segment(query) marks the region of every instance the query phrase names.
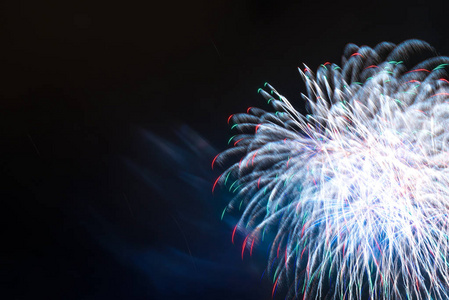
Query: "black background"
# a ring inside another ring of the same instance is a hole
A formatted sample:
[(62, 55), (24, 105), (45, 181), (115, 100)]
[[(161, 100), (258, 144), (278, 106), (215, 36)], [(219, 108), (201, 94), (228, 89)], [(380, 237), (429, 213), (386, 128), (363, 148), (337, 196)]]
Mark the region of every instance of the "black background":
[(231, 215), (219, 221), (226, 202), (226, 195), (211, 195), (211, 185), (221, 171), (209, 169), (215, 154), (226, 148), (229, 130), (226, 120), (230, 114), (243, 111), (249, 106), (258, 106), (268, 109), (256, 90), (267, 81), (302, 110), (303, 103), (299, 95), (304, 88), (296, 68), (304, 62), (313, 69), (326, 61), (339, 63), (343, 48), (348, 43), (373, 46), (384, 40), (397, 43), (414, 37), (430, 42), (442, 55), (449, 55), (448, 13), (443, 1), (402, 2), (286, 1), (129, 1), (117, 2), (95, 1), (11, 1), (1, 2), (0, 89), (2, 107), (0, 111), (2, 190), (2, 294), (11, 299), (270, 299), (272, 286), (268, 278), (260, 279), (264, 268), (264, 250), (241, 261), (241, 235), (232, 245), (230, 238), (235, 219)]

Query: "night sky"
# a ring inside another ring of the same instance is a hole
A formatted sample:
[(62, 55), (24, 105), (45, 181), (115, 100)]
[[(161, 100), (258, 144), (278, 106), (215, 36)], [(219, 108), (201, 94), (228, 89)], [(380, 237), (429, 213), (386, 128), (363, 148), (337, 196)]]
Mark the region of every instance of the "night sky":
[(221, 213), (230, 196), (223, 192), (211, 193), (211, 188), (221, 169), (211, 170), (210, 163), (215, 155), (226, 148), (230, 132), (226, 121), (229, 114), (245, 111), (250, 105), (270, 109), (256, 91), (267, 81), (304, 112), (304, 103), (299, 94), (305, 90), (296, 67), (305, 63), (313, 69), (327, 61), (338, 63), (346, 43), (373, 46), (382, 41), (400, 42), (412, 38), (423, 39), (431, 44), (443, 55), (449, 55), (448, 10), (441, 5), (444, 1), (427, 1), (390, 4), (370, 1), (352, 3), (340, 1), (196, 1), (82, 1), (7, 1), (1, 3), (0, 98), (1, 149), (0, 165), (3, 176), (1, 192), (2, 208), (1, 294), (7, 299), (271, 299), (271, 281), (264, 276), (266, 248), (262, 245), (251, 258), (247, 255), (241, 260), (242, 235), (236, 237), (235, 246), (231, 242), (231, 234), (237, 218), (231, 214), (220, 220)]

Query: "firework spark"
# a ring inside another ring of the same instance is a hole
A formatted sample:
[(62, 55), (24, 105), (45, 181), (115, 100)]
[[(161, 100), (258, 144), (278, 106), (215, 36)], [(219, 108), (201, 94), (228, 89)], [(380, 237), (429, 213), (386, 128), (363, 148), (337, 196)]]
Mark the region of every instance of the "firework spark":
[(236, 134), (229, 142), (234, 146), (215, 158), (213, 164), (222, 164), (234, 157), (242, 158), (224, 172), (215, 183), (236, 194), (225, 210), (242, 210), (236, 230), (249, 232), (244, 241), (242, 251), (253, 251), (254, 243), (272, 236), (268, 271), (274, 281), (273, 294), (280, 285), (288, 292), (287, 298), (322, 299), (448, 299), (449, 267), (447, 260), (449, 252), (449, 128), (449, 85), (447, 69), (449, 58), (436, 55), (434, 49), (425, 42), (410, 40), (397, 45), (384, 42), (373, 48), (350, 44), (345, 48), (341, 68), (335, 64), (325, 63), (319, 67), (316, 76), (308, 67), (299, 70), (306, 84), (308, 94), (302, 95), (312, 112), (304, 117), (268, 83), (259, 92), (277, 112), (267, 112), (258, 108), (251, 108), (245, 113), (232, 115), (228, 120)]

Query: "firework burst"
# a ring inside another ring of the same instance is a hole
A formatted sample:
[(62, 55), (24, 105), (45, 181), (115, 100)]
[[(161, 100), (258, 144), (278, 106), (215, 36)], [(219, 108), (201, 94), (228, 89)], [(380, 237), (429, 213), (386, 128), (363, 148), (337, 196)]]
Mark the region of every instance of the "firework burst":
[(287, 298), (324, 299), (448, 299), (449, 265), (447, 261), (449, 249), (449, 167), (449, 85), (447, 69), (449, 58), (436, 55), (432, 47), (423, 41), (411, 40), (400, 44), (382, 43), (373, 48), (351, 44), (345, 47), (341, 68), (335, 64), (325, 63), (319, 67), (316, 75), (307, 67), (300, 72), (306, 84), (308, 94), (302, 95), (310, 109), (310, 115), (303, 116), (269, 84), (259, 91), (277, 112), (269, 112), (253, 107), (245, 113), (232, 115), (228, 121), (237, 133), (230, 140), (233, 146), (215, 158), (213, 164), (222, 164), (234, 157), (241, 158), (224, 172), (215, 183), (230, 190), (235, 195), (225, 210), (241, 210), (241, 217), (235, 229), (249, 233), (244, 240), (242, 251), (251, 251), (255, 243), (272, 236), (268, 271), (274, 282), (273, 292), (280, 285), (288, 292)]

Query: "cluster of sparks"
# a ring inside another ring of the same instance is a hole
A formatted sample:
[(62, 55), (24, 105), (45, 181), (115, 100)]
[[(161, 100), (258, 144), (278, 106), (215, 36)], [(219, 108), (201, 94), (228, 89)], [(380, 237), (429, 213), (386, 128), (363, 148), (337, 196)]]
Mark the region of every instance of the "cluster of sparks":
[(236, 230), (248, 233), (242, 245), (242, 258), (246, 250), (252, 253), (254, 245), (265, 239), (271, 239), (268, 272), (273, 279), (273, 294), (280, 285), (287, 293), (287, 298), (314, 299), (449, 299), (449, 293), (449, 166), (449, 82), (446, 78), (449, 58), (435, 55), (434, 49), (423, 41), (412, 40), (396, 45), (384, 42), (373, 48), (349, 44), (344, 51), (342, 67), (329, 63), (319, 66), (316, 76), (308, 67), (299, 70), (306, 84), (307, 94), (302, 95), (311, 110), (309, 115), (302, 115), (268, 83), (259, 92), (277, 112), (268, 112), (258, 108), (249, 108), (246, 113), (232, 115), (228, 120), (236, 134), (228, 141), (234, 146), (216, 156), (211, 165), (223, 164), (235, 157), (242, 158), (227, 169), (215, 182), (213, 189), (219, 184), (235, 194), (224, 211), (240, 210), (241, 217), (232, 234), (233, 241)]

